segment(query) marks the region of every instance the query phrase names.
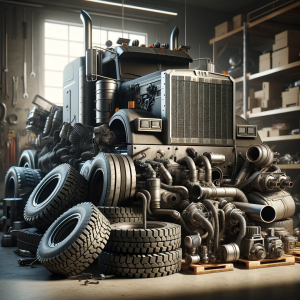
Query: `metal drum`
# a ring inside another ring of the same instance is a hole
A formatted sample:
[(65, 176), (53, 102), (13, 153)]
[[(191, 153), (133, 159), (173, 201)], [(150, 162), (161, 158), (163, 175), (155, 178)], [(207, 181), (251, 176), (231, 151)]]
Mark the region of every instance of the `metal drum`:
[(105, 124), (109, 123), (111, 117), (113, 112), (114, 106), (114, 104), (117, 98), (117, 81), (110, 79), (103, 79), (96, 82), (96, 123), (99, 124)]

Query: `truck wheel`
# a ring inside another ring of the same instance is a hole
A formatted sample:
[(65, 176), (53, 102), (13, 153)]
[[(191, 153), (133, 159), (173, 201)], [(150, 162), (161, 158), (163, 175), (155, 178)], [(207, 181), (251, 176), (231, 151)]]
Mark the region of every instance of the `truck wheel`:
[(267, 223), (256, 221), (254, 221), (254, 222), (256, 226), (260, 226), (262, 231), (267, 231), (268, 228), (285, 228), (292, 236), (293, 234), (293, 219), (291, 218), (286, 218), (288, 219), (273, 222), (271, 223)]
[(23, 229), (18, 231), (17, 236), (17, 247), (22, 250), (26, 250), (32, 252), (30, 253), (35, 254), (39, 245), (40, 241), (43, 236), (43, 232), (42, 234), (38, 229), (34, 228), (29, 228), (27, 229)]
[(113, 274), (117, 276), (133, 278), (147, 278), (160, 277), (170, 275), (179, 272), (181, 268), (182, 252), (180, 248), (176, 250), (162, 253), (154, 254), (137, 255), (123, 254), (112, 253), (104, 251), (100, 254), (98, 259), (100, 272), (106, 274)]
[(143, 221), (142, 207), (112, 207), (98, 206), (98, 208), (110, 222), (111, 223), (133, 222)]
[(36, 169), (37, 165), (37, 151), (35, 150), (24, 150), (21, 155), (18, 163), (18, 167), (24, 167), (34, 169)]
[(131, 253), (158, 253), (178, 249), (181, 244), (181, 226), (176, 224), (156, 221), (147, 221), (147, 229), (143, 229), (143, 222), (121, 223), (112, 224), (111, 229), (111, 234), (110, 239), (107, 245), (106, 250), (110, 252)]
[(42, 178), (40, 170), (36, 170), (28, 168), (22, 167), (10, 167), (5, 177), (4, 184), (4, 198), (19, 198), (21, 197), (26, 199), (27, 197), (24, 197), (25, 193), (27, 196), (40, 182)]
[(83, 271), (95, 260), (104, 248), (109, 237), (110, 231), (110, 225), (108, 221), (92, 203), (82, 203), (71, 208), (54, 221), (44, 235), (39, 245), (37, 252), (37, 258), (50, 272), (64, 276), (70, 276), (75, 275)]
[(74, 168), (67, 164), (62, 164), (54, 169), (43, 178), (43, 179), (33, 191), (28, 200), (24, 212), (24, 219), (30, 224), (38, 229), (45, 230), (63, 213), (70, 208), (75, 205), (86, 200), (88, 195), (88, 183)]
[(86, 161), (83, 165), (80, 170), (80, 174), (87, 180), (88, 180), (90, 171), (92, 164), (93, 160), (90, 160)]

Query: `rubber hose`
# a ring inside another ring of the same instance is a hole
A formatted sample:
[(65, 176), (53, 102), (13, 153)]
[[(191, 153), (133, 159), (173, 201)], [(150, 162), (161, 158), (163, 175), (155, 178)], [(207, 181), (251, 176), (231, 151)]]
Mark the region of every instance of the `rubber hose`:
[(220, 226), (219, 238), (219, 242), (221, 240), (225, 231), (225, 213), (222, 209), (218, 209), (218, 211), (220, 214), (220, 218), (219, 222)]
[(147, 215), (147, 199), (145, 195), (146, 194), (140, 193), (142, 192), (137, 192), (136, 197), (137, 198), (138, 198), (142, 199), (143, 203), (143, 229), (147, 229), (147, 223), (146, 225)]
[(206, 182), (211, 183), (212, 181), (212, 170), (211, 165), (209, 159), (205, 156), (198, 156), (195, 158), (195, 162), (196, 164), (201, 163), (203, 163), (205, 168), (205, 180)]
[(261, 169), (261, 170), (254, 173), (246, 180), (242, 182), (236, 186), (238, 189), (242, 189), (243, 188), (249, 184), (257, 178), (258, 175), (259, 177), (259, 174), (263, 172), (266, 169)]
[(194, 161), (191, 157), (187, 156), (177, 161), (177, 163), (183, 165), (183, 164), (187, 164), (190, 172), (189, 178), (191, 182), (197, 182), (197, 171), (196, 166)]
[(153, 214), (150, 207), (152, 206), (150, 206), (151, 204), (151, 193), (150, 195), (149, 191), (143, 189), (139, 191), (144, 194), (146, 196), (147, 200), (147, 212), (149, 216), (153, 216)]
[(195, 213), (193, 216), (198, 222), (202, 222), (204, 225), (208, 233), (208, 235), (206, 240), (207, 244), (208, 249), (209, 247), (210, 242), (214, 235), (214, 232), (212, 224), (201, 214), (199, 213)]
[(162, 183), (161, 184), (161, 188), (162, 188), (169, 191), (173, 192), (178, 193), (182, 196), (182, 199), (188, 199), (189, 197), (189, 193), (187, 188), (183, 186), (170, 186), (166, 184)]
[(213, 203), (209, 200), (203, 200), (203, 204), (208, 208), (211, 210), (213, 217), (215, 221), (214, 236), (214, 253), (216, 253), (218, 252), (219, 240), (219, 224), (218, 213), (216, 208)]
[(231, 215), (233, 219), (237, 220), (239, 222), (240, 226), (240, 230), (237, 238), (235, 242), (238, 246), (240, 249), (240, 245), (242, 240), (246, 234), (246, 222), (244, 217), (239, 213), (233, 211)]

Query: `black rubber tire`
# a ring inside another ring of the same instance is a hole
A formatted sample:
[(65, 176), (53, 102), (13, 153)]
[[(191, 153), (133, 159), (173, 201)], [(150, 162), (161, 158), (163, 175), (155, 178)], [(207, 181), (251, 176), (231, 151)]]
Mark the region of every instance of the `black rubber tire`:
[(140, 207), (112, 207), (98, 206), (98, 208), (110, 222), (111, 223), (136, 222), (144, 220), (143, 219), (142, 208)]
[(292, 218), (288, 218), (283, 220), (273, 222), (271, 223), (267, 223), (256, 221), (254, 221), (254, 222), (256, 226), (260, 226), (262, 231), (267, 231), (268, 228), (285, 228), (292, 236), (293, 234), (293, 220)]
[(32, 190), (39, 184), (42, 179), (42, 176), (40, 170), (36, 170), (28, 168), (22, 167), (18, 167), (12, 166), (14, 167), (10, 167), (6, 174), (4, 182), (4, 198), (27, 198)]
[(37, 151), (35, 150), (24, 150), (21, 155), (18, 163), (18, 167), (24, 167), (34, 169), (38, 166), (37, 159)]
[(83, 165), (80, 170), (80, 174), (87, 180), (89, 179), (89, 176), (93, 160), (89, 160), (87, 161), (86, 161)]
[(147, 221), (147, 229), (143, 229), (143, 222), (125, 223), (117, 223), (111, 225), (111, 234), (110, 239), (105, 249), (110, 252), (131, 253), (139, 253), (143, 254), (148, 253), (156, 253), (174, 250), (180, 247), (181, 243), (181, 225), (171, 223), (154, 221)]
[(147, 278), (160, 277), (170, 275), (179, 272), (181, 268), (182, 252), (181, 248), (176, 250), (157, 254), (135, 255), (117, 254), (104, 251), (100, 254), (98, 259), (100, 272), (106, 275), (113, 274), (117, 276), (123, 277), (136, 278)]
[(109, 237), (110, 231), (110, 223), (97, 208), (91, 203), (82, 203), (71, 208), (58, 218), (48, 229), (44, 235), (39, 245), (37, 253), (37, 258), (50, 272), (65, 276), (70, 276), (75, 275), (83, 271), (95, 260), (104, 248)]
[(22, 250), (26, 250), (31, 252), (33, 254), (37, 253), (37, 249), (41, 240), (43, 236), (42, 232), (35, 228), (29, 228), (27, 229), (23, 229), (18, 231), (17, 236), (17, 247)]
[(24, 219), (30, 224), (38, 229), (45, 230), (63, 213), (73, 206), (86, 200), (88, 196), (88, 183), (74, 168), (67, 164), (62, 164), (54, 169), (43, 178), (43, 179), (33, 191), (30, 196), (25, 207), (24, 214)]

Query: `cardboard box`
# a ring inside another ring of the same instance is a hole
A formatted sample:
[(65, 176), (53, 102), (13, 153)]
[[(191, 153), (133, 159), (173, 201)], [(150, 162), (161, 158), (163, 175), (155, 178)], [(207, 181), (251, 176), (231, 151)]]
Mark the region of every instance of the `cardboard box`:
[(271, 109), (278, 108), (282, 106), (282, 101), (279, 97), (279, 99), (266, 100), (262, 100), (261, 102), (261, 106), (262, 108)]
[(249, 97), (255, 98), (254, 97), (255, 89), (254, 88), (250, 88), (249, 91)]
[(256, 91), (254, 94), (254, 98), (258, 100), (259, 101), (265, 100), (264, 99), (264, 91), (262, 90), (260, 91)]
[(259, 72), (261, 72), (271, 69), (272, 65), (271, 53), (270, 52), (259, 56)]
[(274, 124), (272, 125), (272, 129), (290, 130), (288, 129), (290, 129), (290, 125), (287, 123), (277, 123), (279, 124)]
[(233, 27), (233, 26), (232, 22), (225, 22), (215, 27), (215, 37), (221, 36), (231, 31)]
[(258, 135), (259, 133), (260, 138), (265, 138), (269, 136), (269, 131), (267, 130), (258, 130)]
[(288, 30), (284, 31), (279, 34), (275, 35), (275, 43), (273, 46), (273, 51), (276, 51), (282, 49), (286, 47), (296, 47), (300, 48), (300, 31)]
[(261, 62), (262, 61), (271, 59), (271, 52), (267, 52), (269, 53), (266, 53), (262, 55), (259, 56), (259, 61)]
[(282, 97), (282, 107), (284, 108), (292, 106), (299, 106), (299, 94), (289, 94), (287, 95)]
[(262, 86), (263, 88), (264, 96), (263, 100), (268, 100), (279, 99), (281, 98), (281, 94), (282, 88), (281, 83), (271, 82), (263, 82)]
[(297, 61), (300, 59), (299, 55), (300, 51), (300, 48), (293, 48), (287, 47), (285, 48), (272, 53), (272, 68), (274, 68), (287, 65), (290, 63)]
[(252, 110), (254, 108), (258, 107), (257, 101), (258, 100), (253, 97), (248, 97), (248, 109)]
[(269, 131), (269, 136), (272, 137), (286, 135), (288, 134), (288, 130), (274, 129), (273, 129)]
[(246, 16), (242, 14), (240, 14), (238, 15), (234, 17), (233, 16), (232, 22), (233, 20), (233, 29), (239, 28), (239, 27), (243, 26), (244, 21), (245, 23), (246, 17)]
[(266, 109), (261, 107), (257, 107), (252, 109), (252, 114), (259, 113), (265, 111), (266, 111)]

